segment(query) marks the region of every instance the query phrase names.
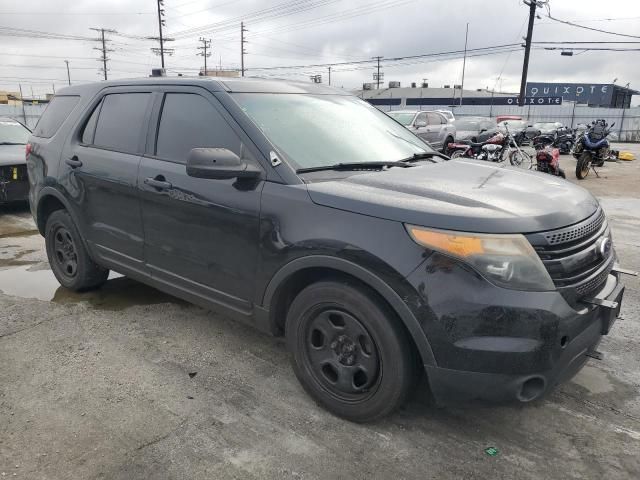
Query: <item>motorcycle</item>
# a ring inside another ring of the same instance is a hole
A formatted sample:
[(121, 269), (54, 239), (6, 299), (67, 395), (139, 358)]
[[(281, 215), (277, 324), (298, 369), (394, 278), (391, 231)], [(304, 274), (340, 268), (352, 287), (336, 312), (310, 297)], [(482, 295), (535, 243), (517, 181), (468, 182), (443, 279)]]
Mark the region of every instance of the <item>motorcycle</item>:
[(560, 154), (568, 154), (572, 151), (575, 140), (573, 131), (567, 127), (561, 127), (551, 134), (538, 134), (532, 141), (534, 148), (536, 144), (541, 142), (546, 143), (551, 142), (552, 146), (559, 149)]
[(577, 159), (576, 170), (576, 176), (579, 180), (586, 178), (591, 168), (598, 178), (599, 176), (596, 167), (602, 167), (611, 154), (607, 137), (611, 133), (611, 129), (615, 126), (615, 121), (610, 127), (604, 119), (600, 119), (592, 122), (577, 140), (576, 144), (573, 151), (573, 155)]
[(521, 149), (508, 128), (508, 124), (505, 122), (505, 133), (498, 131), (484, 142), (477, 142), (463, 141), (455, 143), (449, 143), (448, 147), (451, 159), (460, 158), (470, 158), (487, 161), (496, 162), (503, 162), (506, 156), (512, 165), (519, 166), (528, 161), (530, 164), (533, 160)]
[(540, 135), (533, 140), (534, 146), (536, 153), (536, 163), (533, 167), (537, 171), (566, 178), (566, 175), (564, 171), (560, 166), (559, 158), (560, 156), (560, 149), (555, 146), (556, 137), (548, 135)]

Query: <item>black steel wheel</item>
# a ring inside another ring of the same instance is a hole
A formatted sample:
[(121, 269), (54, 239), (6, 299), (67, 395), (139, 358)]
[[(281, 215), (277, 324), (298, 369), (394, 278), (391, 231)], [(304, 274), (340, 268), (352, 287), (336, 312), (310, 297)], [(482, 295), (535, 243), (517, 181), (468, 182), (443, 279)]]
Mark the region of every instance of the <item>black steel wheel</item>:
[(582, 180), (588, 176), (591, 164), (591, 154), (588, 152), (583, 152), (578, 159), (576, 166), (576, 170), (575, 172), (577, 178)]
[(286, 333), (288, 346), (293, 355), (293, 369), (304, 388), (316, 401), (335, 414), (353, 421), (362, 422), (375, 420), (390, 413), (404, 402), (415, 381), (415, 356), (413, 346), (399, 321), (384, 303), (364, 287), (343, 283), (324, 281), (312, 285), (303, 290), (294, 300), (287, 316)]
[(74, 223), (69, 214), (63, 210), (59, 210), (52, 213), (47, 221), (45, 229), (45, 241), (48, 260), (53, 273), (61, 285), (74, 291), (83, 291), (98, 287), (106, 281), (109, 271), (95, 263), (90, 257)]

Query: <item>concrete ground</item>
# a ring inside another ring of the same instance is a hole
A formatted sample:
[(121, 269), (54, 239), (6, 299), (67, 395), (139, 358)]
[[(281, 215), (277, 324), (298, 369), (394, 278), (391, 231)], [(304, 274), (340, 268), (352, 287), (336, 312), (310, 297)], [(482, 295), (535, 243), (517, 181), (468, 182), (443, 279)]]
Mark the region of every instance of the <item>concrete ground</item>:
[[(601, 344), (604, 361), (592, 360), (575, 378), (538, 403), (522, 406), (434, 408), (421, 392), (403, 409), (378, 424), (356, 425), (334, 417), (313, 403), (294, 378), (283, 341), (258, 334), (253, 330), (129, 280), (115, 275), (101, 291), (77, 295), (58, 287), (46, 263), (42, 238), (36, 233), (26, 208), (1, 208), (0, 217), (0, 297), (0, 477), (36, 479), (262, 479), (367, 478), (616, 479), (640, 478), (640, 280), (627, 278), (627, 292), (620, 320)], [(598, 179), (593, 176), (579, 183), (597, 194), (608, 214), (622, 265), (640, 270), (640, 159), (633, 162), (608, 163)], [(575, 161), (564, 155), (561, 161), (573, 182)], [(499, 450), (495, 457), (484, 452), (490, 446)], [(640, 158), (640, 147), (629, 148)]]

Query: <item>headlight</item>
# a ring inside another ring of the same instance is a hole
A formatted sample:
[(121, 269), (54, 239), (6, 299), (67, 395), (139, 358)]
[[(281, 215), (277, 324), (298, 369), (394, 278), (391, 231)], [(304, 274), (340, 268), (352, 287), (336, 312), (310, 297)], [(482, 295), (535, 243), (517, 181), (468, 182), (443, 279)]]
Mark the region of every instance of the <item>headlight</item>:
[(542, 262), (533, 248), (523, 235), (515, 234), (507, 234), (501, 235), (468, 233), (430, 229), (416, 226), (406, 225), (407, 230), (415, 242), (425, 247), (454, 257), (468, 264), (496, 285), (507, 288), (521, 290), (549, 291), (556, 289)]

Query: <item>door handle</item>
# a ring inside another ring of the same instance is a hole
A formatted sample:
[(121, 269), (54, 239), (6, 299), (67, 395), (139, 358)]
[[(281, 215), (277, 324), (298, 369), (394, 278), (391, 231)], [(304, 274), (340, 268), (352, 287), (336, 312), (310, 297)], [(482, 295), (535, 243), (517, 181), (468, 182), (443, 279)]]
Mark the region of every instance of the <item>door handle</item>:
[(164, 176), (159, 175), (154, 178), (150, 177), (145, 179), (144, 182), (145, 184), (150, 186), (159, 190), (166, 190), (172, 188), (172, 184), (165, 180)]
[(82, 166), (83, 165), (82, 161), (79, 160), (77, 156), (74, 156), (70, 158), (65, 160), (65, 163), (74, 169)]

